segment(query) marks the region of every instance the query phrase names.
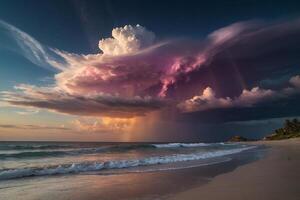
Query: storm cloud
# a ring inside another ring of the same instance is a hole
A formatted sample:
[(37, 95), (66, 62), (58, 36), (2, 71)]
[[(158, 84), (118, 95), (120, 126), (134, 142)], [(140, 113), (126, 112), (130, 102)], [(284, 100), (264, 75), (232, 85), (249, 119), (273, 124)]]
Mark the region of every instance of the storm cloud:
[(289, 81), (292, 86), (291, 87), (287, 87), (277, 91), (269, 89), (264, 89), (257, 87), (255, 87), (250, 90), (244, 89), (240, 95), (234, 98), (229, 97), (223, 98), (222, 97), (218, 98), (212, 88), (208, 87), (204, 89), (202, 95), (192, 97), (192, 98), (179, 103), (177, 107), (184, 112), (193, 112), (219, 108), (245, 107), (251, 107), (263, 103), (268, 102), (272, 102), (288, 98), (295, 95), (299, 94), (300, 90), (299, 80), (299, 75), (292, 77)]
[[(262, 105), (272, 104), (279, 101), (286, 102), (297, 99), (299, 85), (300, 61), (298, 53), (300, 49), (300, 23), (298, 19), (271, 22), (253, 21), (238, 22), (214, 31), (206, 37), (201, 39), (174, 39), (159, 41), (153, 32), (140, 25), (129, 25), (113, 29), (111, 38), (104, 38), (99, 41), (99, 53), (84, 55), (71, 53), (61, 50), (42, 46), (34, 39), (17, 29), (10, 25), (3, 24), (16, 33), (12, 36), (33, 48), (25, 54), (30, 61), (42, 60), (57, 70), (53, 85), (44, 87), (23, 85), (17, 87), (15, 91), (8, 91), (2, 92), (2, 100), (16, 106), (42, 108), (64, 113), (78, 115), (120, 117), (144, 116), (148, 113), (168, 107), (177, 114), (191, 115), (198, 119), (198, 113), (212, 111), (211, 113), (239, 109), (256, 109)], [(50, 58), (50, 52), (56, 56)]]

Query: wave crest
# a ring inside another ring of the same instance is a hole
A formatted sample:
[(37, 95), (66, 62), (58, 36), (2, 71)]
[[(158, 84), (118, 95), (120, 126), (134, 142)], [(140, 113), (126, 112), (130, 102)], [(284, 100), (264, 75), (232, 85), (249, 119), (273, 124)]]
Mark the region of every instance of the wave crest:
[(0, 180), (2, 180), (18, 178), (34, 176), (56, 175), (61, 174), (71, 174), (85, 172), (90, 172), (102, 170), (107, 169), (116, 169), (127, 168), (152, 165), (173, 163), (177, 162), (190, 161), (218, 157), (237, 153), (254, 148), (256, 146), (251, 146), (247, 147), (239, 148), (228, 150), (221, 150), (210, 152), (202, 153), (182, 154), (178, 154), (167, 156), (157, 156), (140, 159), (124, 160), (117, 160), (102, 162), (88, 162), (68, 164), (64, 165), (52, 166), (41, 168), (30, 168), (12, 169), (8, 169), (0, 171)]

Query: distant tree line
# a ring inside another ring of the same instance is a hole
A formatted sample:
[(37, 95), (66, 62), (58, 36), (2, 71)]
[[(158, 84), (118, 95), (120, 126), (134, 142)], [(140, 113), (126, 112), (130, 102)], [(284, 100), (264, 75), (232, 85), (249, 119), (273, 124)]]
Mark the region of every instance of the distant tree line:
[(287, 139), (289, 138), (300, 137), (300, 121), (296, 118), (292, 120), (286, 120), (283, 128), (276, 129), (274, 133), (264, 138), (264, 139), (269, 140)]

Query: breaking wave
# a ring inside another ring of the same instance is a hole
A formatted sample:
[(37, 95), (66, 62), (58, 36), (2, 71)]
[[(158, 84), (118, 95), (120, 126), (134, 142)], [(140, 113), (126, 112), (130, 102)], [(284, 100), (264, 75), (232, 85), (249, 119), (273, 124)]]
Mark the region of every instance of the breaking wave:
[[(206, 143), (168, 143), (166, 144), (128, 144), (112, 145), (99, 147), (87, 148), (75, 148), (71, 146), (65, 145), (31, 145), (33, 146), (25, 145), (18, 145), (6, 147), (6, 150), (22, 150), (21, 152), (5, 153), (0, 153), (0, 159), (14, 158), (17, 159), (43, 157), (70, 156), (74, 156), (84, 154), (91, 154), (105, 152), (118, 152), (123, 151), (121, 152), (138, 149), (159, 148), (171, 148), (169, 149), (176, 148), (193, 148), (211, 146), (226, 145), (223, 143), (210, 143), (212, 144)], [(1, 146), (0, 149), (1, 150)]]
[(174, 163), (176, 162), (191, 161), (212, 158), (217, 157), (224, 156), (237, 153), (254, 148), (256, 146), (251, 146), (247, 147), (239, 148), (227, 150), (220, 150), (209, 152), (201, 153), (181, 154), (177, 154), (165, 156), (158, 156), (148, 157), (140, 159), (120, 160), (114, 160), (103, 162), (87, 162), (68, 164), (58, 165), (52, 166), (48, 166), (41, 168), (30, 168), (9, 169), (5, 169), (0, 171), (0, 180), (14, 179), (17, 178), (36, 176), (46, 176), (62, 174), (75, 174), (85, 172), (91, 172), (103, 170), (108, 169), (119, 169), (136, 167), (163, 164)]

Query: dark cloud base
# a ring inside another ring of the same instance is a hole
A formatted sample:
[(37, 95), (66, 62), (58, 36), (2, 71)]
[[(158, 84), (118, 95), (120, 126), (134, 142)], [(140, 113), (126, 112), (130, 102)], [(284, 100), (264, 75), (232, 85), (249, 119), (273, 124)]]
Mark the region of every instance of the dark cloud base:
[(266, 119), (275, 118), (287, 117), (300, 116), (300, 108), (299, 104), (300, 100), (300, 95), (297, 95), (292, 98), (285, 100), (283, 100), (265, 103), (258, 106), (241, 108), (228, 108), (209, 110), (200, 112), (186, 113), (181, 114), (178, 118), (178, 121), (185, 121), (207, 123), (222, 123), (234, 121), (262, 120)]

